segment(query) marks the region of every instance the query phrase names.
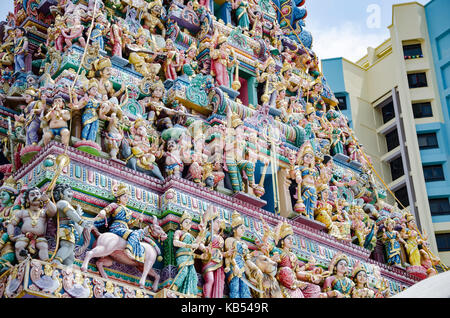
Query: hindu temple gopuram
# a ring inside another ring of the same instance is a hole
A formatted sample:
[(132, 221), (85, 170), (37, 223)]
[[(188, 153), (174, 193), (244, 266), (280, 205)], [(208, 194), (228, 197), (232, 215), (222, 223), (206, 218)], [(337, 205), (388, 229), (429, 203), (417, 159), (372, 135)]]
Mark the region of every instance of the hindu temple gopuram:
[(0, 127), (3, 154), (0, 221), (0, 297), (87, 298), (165, 298), (169, 297), (226, 298), (388, 298), (440, 271), (442, 266), (427, 244), (427, 236), (417, 228), (413, 214), (396, 203), (388, 204), (389, 193), (360, 145), (320, 69), (319, 60), (313, 49), (313, 35), (307, 31), (305, 0), (14, 0), (14, 10), (0, 26)]

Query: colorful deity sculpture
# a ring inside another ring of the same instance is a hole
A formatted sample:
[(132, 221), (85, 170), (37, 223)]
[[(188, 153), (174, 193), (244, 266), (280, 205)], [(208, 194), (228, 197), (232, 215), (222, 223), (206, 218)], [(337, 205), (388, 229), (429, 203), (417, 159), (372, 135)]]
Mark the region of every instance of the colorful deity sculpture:
[(354, 268), (352, 274), (352, 278), (355, 285), (351, 292), (351, 298), (375, 298), (375, 291), (368, 287), (368, 277), (366, 268), (360, 263), (357, 263)]
[(10, 268), (14, 264), (16, 259), (15, 254), (13, 243), (10, 238), (7, 232), (7, 225), (10, 219), (14, 212), (14, 210), (20, 208), (14, 205), (15, 200), (18, 195), (17, 185), (13, 178), (14, 177), (10, 177), (5, 180), (3, 184), (0, 188), (0, 203), (1, 207), (0, 218), (0, 275)]
[(46, 107), (41, 101), (36, 99), (39, 97), (39, 92), (35, 90), (30, 88), (24, 92), (23, 96), (27, 105), (24, 111), (25, 116), (26, 138), (26, 145), (37, 145), (40, 139), (39, 134), (41, 123), (41, 118), (40, 118)]
[(246, 149), (247, 145), (245, 140), (237, 137), (243, 135), (244, 124), (237, 114), (234, 113), (229, 116), (229, 125), (235, 129), (235, 132), (227, 136), (227, 140), (225, 142), (225, 160), (226, 164), (224, 170), (228, 172), (231, 180), (231, 184), (233, 192), (240, 192), (244, 190), (243, 178), (244, 174), (247, 179), (248, 185), (247, 190), (255, 189), (257, 186), (254, 180), (254, 164), (246, 159)]
[(112, 73), (112, 64), (110, 58), (100, 58), (94, 62), (93, 65), (95, 72), (95, 79), (98, 84), (98, 93), (102, 96), (102, 100), (107, 100), (113, 98), (119, 99), (121, 95), (125, 92), (126, 88), (125, 82), (118, 91), (115, 90), (111, 81)]
[(99, 113), (99, 118), (106, 121), (108, 123), (106, 127), (105, 136), (105, 142), (109, 153), (112, 159), (117, 159), (124, 136), (122, 125), (124, 120), (122, 111), (120, 105), (119, 105), (113, 101), (110, 101), (103, 103)]
[(329, 271), (333, 274), (331, 276), (325, 279), (323, 286), (323, 291), (326, 292), (329, 298), (351, 298), (351, 292), (355, 284), (351, 279), (347, 277), (348, 273), (348, 269), (349, 263), (348, 257), (344, 254), (338, 253), (332, 260), (329, 267)]
[(177, 70), (180, 66), (180, 54), (179, 50), (175, 47), (174, 43), (171, 39), (167, 39), (166, 41), (166, 45), (164, 49), (164, 51), (166, 54), (166, 59), (164, 62), (164, 66), (163, 66), (166, 79), (167, 80), (175, 80), (177, 77)]
[(97, 216), (93, 220), (96, 227), (106, 226), (110, 232), (119, 236), (127, 241), (125, 249), (125, 253), (129, 258), (142, 263), (144, 262), (144, 249), (141, 242), (145, 234), (144, 229), (133, 230), (132, 228), (140, 225), (143, 220), (142, 214), (139, 218), (133, 218), (132, 212), (127, 207), (130, 196), (129, 188), (123, 184), (118, 184), (111, 190), (116, 202), (110, 204), (99, 212)]
[(62, 29), (61, 33), (64, 39), (65, 45), (63, 50), (66, 51), (73, 46), (71, 45), (77, 44), (84, 48), (86, 45), (86, 41), (83, 36), (84, 27), (81, 23), (79, 14), (71, 14), (66, 17), (66, 28)]
[(271, 56), (266, 62), (264, 66), (263, 72), (257, 74), (256, 80), (260, 83), (264, 83), (263, 93), (261, 96), (261, 103), (269, 103), (270, 107), (275, 107), (276, 102), (278, 94), (277, 84), (281, 82), (281, 78), (277, 73), (275, 60)]
[(401, 249), (400, 242), (406, 245), (406, 243), (397, 231), (394, 231), (395, 221), (389, 218), (384, 222), (382, 238), (383, 243), (384, 242), (386, 257), (386, 263), (390, 265), (399, 266), (402, 264), (401, 257)]
[(206, 298), (223, 298), (225, 283), (225, 275), (223, 266), (224, 252), (224, 239), (221, 234), (224, 224), (220, 219), (217, 212), (212, 211), (206, 214), (205, 215), (206, 228), (207, 232), (205, 239), (205, 251), (201, 257), (203, 263), (202, 270), (202, 274), (204, 279), (203, 292), (203, 296)]
[(74, 249), (75, 249), (75, 245), (79, 240), (82, 229), (87, 227), (89, 230), (93, 223), (82, 218), (81, 215), (83, 212), (80, 208), (76, 209), (70, 203), (73, 197), (73, 191), (70, 185), (64, 184), (58, 184), (53, 191), (53, 197), (56, 203), (56, 207), (59, 214), (59, 222), (58, 235), (60, 240), (58, 248), (55, 256), (53, 262), (57, 264), (63, 264), (67, 266), (72, 266), (75, 260)]
[(54, 97), (53, 105), (52, 109), (48, 110), (44, 116), (43, 119), (48, 122), (48, 129), (43, 135), (43, 141), (45, 146), (53, 139), (57, 136), (61, 136), (61, 142), (65, 145), (69, 145), (70, 137), (70, 133), (69, 129), (68, 122), (71, 118), (71, 115), (69, 110), (64, 109), (65, 104), (64, 99), (60, 96)]
[(230, 292), (229, 295), (230, 298), (251, 298), (251, 293), (245, 270), (247, 265), (246, 263), (250, 255), (248, 247), (246, 243), (242, 241), (242, 238), (245, 233), (245, 226), (244, 221), (240, 214), (235, 210), (232, 215), (232, 220), (231, 224), (232, 230), (232, 236), (225, 240), (225, 251), (229, 252), (225, 260), (225, 272)]
[[(51, 201), (46, 193), (42, 194), (39, 188), (36, 187), (26, 190), (22, 198), (22, 209), (14, 212), (8, 225), (8, 234), (10, 238), (15, 244), (16, 259), (20, 262), (27, 258), (29, 254), (33, 255), (37, 253), (40, 260), (47, 261), (49, 257), (48, 252), (48, 242), (45, 236), (47, 229), (47, 219), (56, 215), (57, 211), (55, 204)], [(15, 228), (20, 226), (20, 234), (15, 236)]]
[(26, 54), (28, 54), (28, 40), (26, 36), (25, 38), (25, 29), (20, 27), (15, 29), (14, 48), (14, 69), (15, 73), (20, 72), (24, 72), (26, 71), (25, 58)]
[(192, 217), (188, 212), (184, 212), (180, 220), (180, 229), (174, 232), (173, 246), (177, 247), (175, 256), (178, 269), (178, 273), (173, 282), (173, 289), (179, 292), (191, 296), (196, 296), (198, 292), (198, 279), (194, 264), (194, 253), (198, 248), (204, 250), (203, 244), (198, 242), (194, 236), (189, 232), (192, 225)]
[(161, 33), (161, 35), (164, 39), (166, 32), (166, 30), (164, 25), (161, 20), (161, 16), (163, 7), (161, 1), (157, 0), (156, 1), (150, 2), (147, 7), (147, 12), (144, 11), (143, 19), (144, 23), (144, 28), (147, 28), (150, 32), (152, 34), (156, 34), (158, 28)]
[(250, 29), (250, 22), (248, 12), (249, 5), (248, 1), (244, 0), (234, 0), (232, 3), (232, 9), (234, 9), (237, 22), (237, 25), (243, 29), (249, 31)]
[(237, 60), (235, 59), (232, 61), (230, 57), (232, 51), (227, 46), (227, 37), (224, 35), (219, 35), (216, 33), (211, 42), (210, 50), (211, 62), (211, 73), (215, 78), (218, 85), (228, 87), (230, 86), (230, 79), (228, 71), (228, 68), (236, 64)]
[(83, 109), (82, 120), (82, 129), (81, 136), (82, 140), (92, 141), (94, 142), (96, 141), (99, 128), (99, 124), (98, 111), (100, 107), (101, 103), (100, 96), (98, 91), (99, 87), (97, 81), (91, 79), (86, 93), (79, 101), (77, 95), (73, 95), (73, 102), (71, 106), (72, 110), (79, 110)]
[(293, 177), (297, 183), (297, 202), (294, 208), (296, 212), (302, 213), (311, 219), (314, 219), (314, 211), (316, 207), (317, 195), (315, 183), (315, 179), (318, 174), (315, 168), (315, 154), (310, 144), (305, 144), (299, 152), (297, 164), (293, 172)]

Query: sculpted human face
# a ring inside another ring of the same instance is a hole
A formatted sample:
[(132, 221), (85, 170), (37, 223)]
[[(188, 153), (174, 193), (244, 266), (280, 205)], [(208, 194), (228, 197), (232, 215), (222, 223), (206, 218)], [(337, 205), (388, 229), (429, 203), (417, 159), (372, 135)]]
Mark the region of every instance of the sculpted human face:
[(347, 271), (347, 262), (344, 260), (340, 260), (336, 265), (336, 271), (338, 274), (345, 275)]
[(129, 198), (127, 194), (124, 194), (118, 198), (118, 200), (119, 204), (126, 205), (128, 202)]
[(186, 219), (182, 222), (181, 226), (183, 230), (188, 231), (190, 230), (192, 225), (192, 221), (190, 219)]
[(164, 89), (163, 91), (162, 87), (156, 87), (158, 88), (154, 88), (156, 89), (154, 90), (152, 95), (157, 98), (161, 98), (163, 95), (164, 93)]
[(283, 242), (283, 246), (284, 248), (288, 248), (288, 249), (293, 247), (293, 237), (292, 235), (288, 235), (288, 236), (284, 238)]
[(245, 229), (244, 225), (242, 225), (238, 226), (234, 231), (235, 231), (235, 237), (237, 237), (241, 238), (245, 233)]
[(1, 191), (0, 194), (0, 198), (2, 205), (6, 205), (11, 202), (11, 198), (10, 194), (6, 191)]
[(367, 282), (367, 273), (365, 271), (361, 271), (357, 274), (356, 278), (357, 282), (362, 285), (365, 285)]
[(73, 190), (70, 188), (66, 188), (68, 189), (64, 190), (63, 195), (64, 200), (69, 201), (73, 198)]
[(312, 154), (308, 153), (304, 155), (303, 160), (304, 164), (308, 164), (308, 165), (312, 163), (313, 158), (314, 158)]
[(33, 97), (31, 95), (27, 94), (26, 94), (23, 96), (26, 103), (28, 104), (33, 101)]
[(30, 191), (28, 196), (28, 200), (30, 204), (31, 205), (35, 204), (35, 203), (40, 201), (41, 197), (41, 193), (38, 189)]
[(108, 78), (108, 80), (111, 76), (111, 69), (110, 67), (106, 67), (102, 72), (102, 74), (104, 78)]

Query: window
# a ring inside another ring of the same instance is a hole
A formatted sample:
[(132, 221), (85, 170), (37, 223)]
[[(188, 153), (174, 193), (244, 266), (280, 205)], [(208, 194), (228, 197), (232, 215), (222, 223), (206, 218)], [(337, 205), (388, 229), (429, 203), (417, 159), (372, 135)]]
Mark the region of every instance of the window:
[(411, 88), (415, 88), (426, 87), (427, 85), (426, 73), (414, 73), (412, 74), (408, 74), (408, 79), (409, 87)]
[(390, 166), (392, 178), (393, 181), (396, 180), (404, 175), (404, 172), (402, 158), (400, 157), (390, 162)]
[(347, 101), (345, 96), (336, 96), (336, 98), (337, 98), (339, 102), (338, 106), (340, 110), (347, 110)]
[(450, 251), (450, 233), (447, 233), (443, 234), (436, 234), (436, 239), (438, 247), (438, 251), (441, 252)]
[(413, 110), (414, 118), (419, 118), (432, 117), (433, 115), (431, 104), (430, 102), (426, 102), (422, 103), (416, 103), (412, 104)]
[(400, 145), (398, 134), (398, 131), (396, 130), (393, 131), (385, 135), (387, 147), (388, 152), (394, 149)]
[(394, 118), (395, 118), (395, 114), (393, 102), (392, 101), (381, 108), (381, 110), (383, 118), (383, 123), (386, 123)]
[(404, 207), (408, 207), (410, 205), (409, 201), (408, 194), (406, 186), (405, 186), (394, 192), (395, 196), (400, 202)]
[(450, 214), (450, 205), (449, 198), (440, 198), (436, 199), (430, 199), (429, 201), (431, 214), (434, 215)]
[(422, 48), (421, 49), (421, 44), (413, 44), (411, 45), (404, 45), (403, 48), (404, 54), (404, 58), (407, 59), (419, 58), (423, 57)]
[(438, 144), (437, 137), (436, 133), (427, 133), (423, 134), (418, 134), (418, 139), (419, 147), (421, 150), (437, 148), (439, 147)]
[(443, 169), (442, 165), (431, 165), (429, 166), (424, 166), (423, 168), (425, 179), (426, 182), (443, 181), (445, 180)]

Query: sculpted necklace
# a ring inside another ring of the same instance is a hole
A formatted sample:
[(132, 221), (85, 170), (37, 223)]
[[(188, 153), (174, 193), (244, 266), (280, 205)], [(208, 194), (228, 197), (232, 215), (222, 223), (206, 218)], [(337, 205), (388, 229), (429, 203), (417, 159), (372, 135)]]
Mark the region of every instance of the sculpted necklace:
[(39, 210), (35, 212), (30, 209), (28, 209), (29, 214), (28, 212), (30, 218), (31, 218), (32, 221), (31, 224), (33, 227), (37, 225), (37, 222), (40, 216), (40, 214), (41, 210)]

